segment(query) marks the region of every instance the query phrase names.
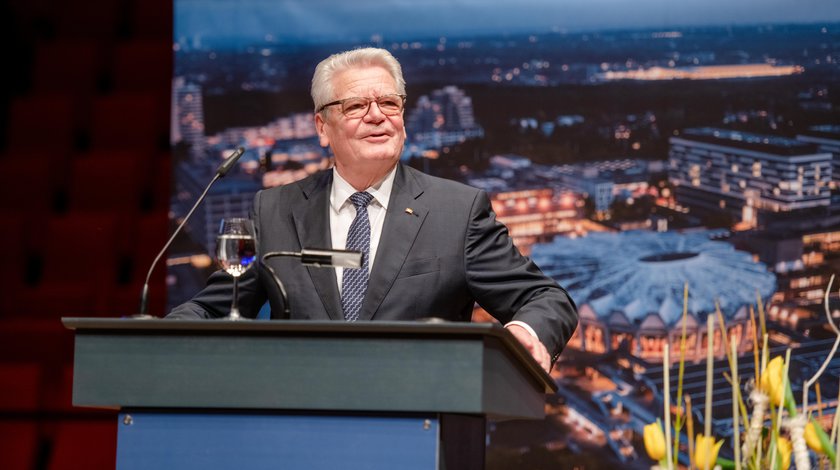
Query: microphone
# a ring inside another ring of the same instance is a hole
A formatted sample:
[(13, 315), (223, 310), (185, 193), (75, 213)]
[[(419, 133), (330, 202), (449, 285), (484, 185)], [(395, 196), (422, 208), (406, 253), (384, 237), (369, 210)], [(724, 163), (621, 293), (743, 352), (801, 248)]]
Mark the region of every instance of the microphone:
[(317, 267), (328, 267), (361, 268), (362, 264), (362, 253), (358, 251), (325, 249), (311, 249), (303, 248), (300, 252), (284, 251), (269, 252), (262, 256), (262, 265), (268, 270), (272, 277), (280, 292), (284, 307), (284, 318), (290, 318), (290, 311), (288, 303), (288, 297), (284, 286), (274, 269), (265, 261), (274, 257), (295, 257), (300, 258), (302, 264)]
[(166, 251), (200, 204), (204, 200), (210, 189), (217, 180), (225, 176), (243, 154), (245, 150), (243, 147), (239, 147), (229, 156), (224, 161), (217, 169), (213, 178), (206, 187), (187, 214), (167, 241), (163, 248), (157, 255), (153, 261), (147, 274), (141, 294), (139, 313), (134, 317), (141, 318), (148, 318), (152, 317), (148, 313), (149, 284), (152, 273), (157, 263)]
[(239, 147), (217, 168), (216, 173), (217, 177), (209, 184), (212, 185), (216, 179), (223, 177), (227, 174), (234, 165), (243, 154), (245, 150), (243, 147)]

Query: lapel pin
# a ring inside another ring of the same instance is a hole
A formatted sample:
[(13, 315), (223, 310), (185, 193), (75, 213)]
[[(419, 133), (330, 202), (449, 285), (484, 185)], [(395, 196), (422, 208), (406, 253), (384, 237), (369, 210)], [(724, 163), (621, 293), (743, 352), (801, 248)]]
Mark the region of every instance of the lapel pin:
[(414, 213), (413, 209), (409, 208), (406, 208), (404, 212), (410, 215), (414, 215)]

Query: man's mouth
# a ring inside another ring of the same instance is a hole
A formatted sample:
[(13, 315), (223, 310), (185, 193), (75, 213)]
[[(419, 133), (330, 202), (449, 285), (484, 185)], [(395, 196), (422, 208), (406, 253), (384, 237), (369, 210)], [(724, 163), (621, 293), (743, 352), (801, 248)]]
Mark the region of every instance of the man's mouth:
[(389, 138), (389, 134), (385, 132), (378, 132), (376, 133), (371, 133), (364, 136), (363, 139), (368, 140), (380, 140)]

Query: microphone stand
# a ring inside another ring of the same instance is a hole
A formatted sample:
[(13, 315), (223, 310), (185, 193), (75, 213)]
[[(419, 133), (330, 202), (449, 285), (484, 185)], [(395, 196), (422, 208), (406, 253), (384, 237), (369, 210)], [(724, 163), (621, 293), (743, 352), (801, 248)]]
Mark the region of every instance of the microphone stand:
[(149, 284), (152, 273), (156, 265), (200, 204), (203, 201), (210, 189), (217, 180), (225, 176), (245, 151), (244, 147), (239, 147), (229, 156), (225, 160), (218, 168), (213, 178), (196, 201), (192, 207), (165, 244), (163, 248), (157, 255), (153, 261), (147, 274), (141, 294), (139, 313), (133, 316), (135, 318), (152, 318), (148, 313)]
[(262, 264), (270, 273), (281, 294), (284, 308), (284, 318), (290, 318), (290, 308), (287, 293), (283, 284), (277, 275), (276, 271), (265, 261), (274, 257), (292, 257), (299, 258), (302, 264), (315, 267), (326, 267), (361, 268), (362, 264), (362, 253), (357, 251), (324, 249), (308, 249), (304, 248), (300, 252), (288, 251), (281, 251), (269, 252), (262, 256)]

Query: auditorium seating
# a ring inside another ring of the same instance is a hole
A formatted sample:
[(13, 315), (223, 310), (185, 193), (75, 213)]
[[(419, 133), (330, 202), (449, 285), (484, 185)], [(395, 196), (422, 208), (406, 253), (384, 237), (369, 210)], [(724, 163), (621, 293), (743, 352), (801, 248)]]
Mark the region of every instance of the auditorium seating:
[(36, 45), (33, 68), (32, 85), (32, 91), (39, 93), (46, 92), (59, 92), (72, 93), (90, 99), (97, 90), (103, 86), (106, 58), (104, 46), (98, 41), (87, 39), (80, 40), (48, 41)]
[(135, 0), (130, 3), (128, 14), (131, 32), (133, 37), (140, 39), (152, 39), (157, 40), (170, 37), (172, 33), (172, 25), (171, 21), (161, 21), (161, 17), (166, 15), (167, 11), (171, 12), (173, 5), (172, 0)]
[(146, 206), (150, 205), (149, 182), (150, 177), (148, 156), (142, 152), (131, 149), (109, 151), (98, 150), (86, 153), (73, 161), (67, 193), (69, 212), (114, 212), (124, 214), (134, 214), (144, 209), (144, 199)]
[(51, 456), (47, 470), (114, 470), (116, 458), (116, 419), (98, 421), (72, 420), (60, 422), (52, 438)]
[(79, 124), (84, 122), (82, 106), (76, 101), (76, 97), (69, 93), (42, 92), (37, 94), (15, 98), (9, 112), (9, 126), (7, 134), (7, 153), (12, 154), (19, 151), (37, 149), (53, 151), (70, 151), (76, 143), (77, 136), (80, 131)]
[(0, 408), (4, 412), (33, 412), (38, 409), (40, 402), (42, 366), (37, 362), (20, 361), (18, 362), (0, 362)]
[(154, 92), (131, 92), (127, 91), (113, 93), (95, 98), (93, 105), (91, 121), (91, 147), (97, 149), (109, 149), (113, 150), (130, 148), (152, 153), (160, 146), (163, 136), (159, 133), (161, 126), (156, 120), (162, 115), (159, 106), (166, 103), (160, 103), (156, 101)]
[(71, 39), (82, 38), (96, 39), (108, 41), (118, 38), (123, 32), (125, 25), (125, 16), (128, 2), (109, 0), (86, 0), (83, 4), (72, 2), (58, 2), (54, 3), (56, 17), (55, 22), (56, 33), (58, 37)]
[[(0, 88), (0, 161), (7, 175), (0, 189), (0, 244), (6, 252), (0, 262), (0, 469), (114, 469), (117, 421), (115, 412), (72, 407), (72, 335), (59, 321), (62, 316), (111, 316), (135, 314), (141, 287), (150, 261), (167, 236), (170, 175), (168, 142), (172, 65), (172, 0), (88, 0), (82, 3), (59, 0), (11, 0), (0, 8), (0, 22), (12, 46), (15, 86)], [(152, 280), (152, 313), (162, 316), (165, 300), (165, 266), (161, 265)]]
[(13, 418), (0, 421), (0, 456), (2, 456), (2, 469), (7, 470), (33, 470), (37, 467), (39, 435), (38, 426), (33, 420)]
[[(159, 91), (168, 92), (167, 88), (172, 79), (169, 65), (171, 61), (172, 49), (171, 43), (166, 41), (147, 39), (138, 39), (117, 45), (114, 54), (113, 77), (113, 89), (122, 91)], [(150, 84), (155, 86), (150, 90)]]
[[(13, 151), (0, 159), (4, 171), (8, 176), (0, 187), (0, 210), (30, 215), (48, 214), (54, 210), (59, 203), (58, 198), (66, 183), (66, 175), (69, 164), (69, 150), (60, 150), (37, 149)], [(23, 193), (27, 197), (19, 197)]]

